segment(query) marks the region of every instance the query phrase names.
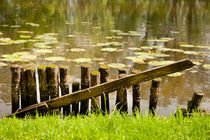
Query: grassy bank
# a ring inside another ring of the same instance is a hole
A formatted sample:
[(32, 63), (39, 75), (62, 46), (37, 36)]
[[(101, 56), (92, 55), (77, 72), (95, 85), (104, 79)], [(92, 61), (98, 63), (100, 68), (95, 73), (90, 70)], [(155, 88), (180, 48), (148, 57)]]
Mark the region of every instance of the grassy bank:
[(75, 118), (67, 117), (63, 118), (59, 116), (35, 117), (35, 119), (29, 118), (22, 119), (12, 118), (3, 118), (0, 122), (0, 139), (52, 139), (100, 139), (140, 139), (138, 138), (147, 139), (210, 139), (210, 116), (193, 115), (195, 116), (190, 118), (188, 117), (184, 118), (181, 116), (177, 118), (173, 116), (169, 118), (162, 118), (158, 117), (144, 116), (137, 114), (137, 116), (120, 115), (116, 112), (115, 114), (103, 116), (104, 115), (91, 115), (84, 117), (79, 117)]

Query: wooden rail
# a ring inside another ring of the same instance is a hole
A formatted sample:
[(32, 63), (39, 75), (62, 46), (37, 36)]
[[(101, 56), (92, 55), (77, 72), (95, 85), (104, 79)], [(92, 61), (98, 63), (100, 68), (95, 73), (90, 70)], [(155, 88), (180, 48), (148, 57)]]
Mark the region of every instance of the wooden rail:
[(121, 78), (111, 81), (85, 89), (78, 91), (77, 91), (72, 94), (67, 94), (63, 96), (54, 98), (50, 100), (46, 101), (26, 107), (19, 111), (9, 115), (10, 116), (16, 115), (16, 116), (20, 117), (24, 116), (28, 113), (34, 114), (36, 111), (41, 112), (45, 112), (51, 110), (49, 109), (54, 109), (62, 107), (76, 102), (88, 99), (98, 96), (104, 93), (104, 94), (108, 94), (110, 92), (121, 89), (122, 88), (126, 88), (139, 83), (147, 81), (173, 73), (188, 69), (194, 66), (194, 64), (189, 60), (181, 60), (174, 63), (144, 71), (137, 74), (129, 75), (125, 77)]

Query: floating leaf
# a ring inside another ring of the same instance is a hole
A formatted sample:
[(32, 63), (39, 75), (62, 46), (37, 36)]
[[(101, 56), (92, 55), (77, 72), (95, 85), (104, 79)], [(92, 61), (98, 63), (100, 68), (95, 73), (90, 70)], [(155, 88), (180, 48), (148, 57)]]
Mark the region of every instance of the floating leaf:
[(180, 47), (182, 47), (191, 48), (195, 46), (191, 44), (190, 44), (181, 44)]
[(32, 50), (37, 53), (41, 53), (45, 54), (46, 53), (52, 53), (52, 50), (48, 49), (35, 49), (37, 50)]
[(110, 46), (112, 44), (108, 42), (106, 43), (97, 43), (96, 45), (97, 47), (101, 47)]
[(121, 63), (111, 63), (107, 65), (112, 68), (118, 68), (118, 69), (126, 67), (126, 65)]
[(62, 57), (48, 57), (46, 58), (45, 59), (45, 60), (50, 61), (62, 61), (66, 59)]
[(173, 61), (151, 61), (147, 64), (155, 66), (160, 66), (170, 64), (175, 62)]
[(0, 62), (0, 67), (4, 66), (8, 66), (6, 63)]
[(130, 50), (135, 51), (142, 50), (140, 48), (127, 48)]
[(33, 27), (39, 27), (41, 25), (34, 23), (26, 23), (26, 25), (29, 25)]
[(77, 36), (74, 35), (69, 35), (66, 37), (73, 38)]
[(191, 51), (185, 51), (182, 53), (186, 54), (197, 55), (199, 55), (199, 52)]
[(177, 73), (170, 74), (166, 76), (173, 77), (177, 77), (182, 75), (184, 73), (180, 72), (175, 72)]
[(17, 33), (24, 34), (33, 34), (33, 31), (17, 31)]
[(27, 40), (15, 40), (14, 39), (13, 44), (20, 44), (27, 43)]
[(78, 48), (74, 48), (70, 50), (73, 52), (84, 52), (86, 50), (84, 49)]
[(22, 26), (18, 25), (12, 25), (9, 27), (14, 28), (20, 28)]
[(3, 35), (2, 31), (1, 33), (0, 31), (0, 35)]
[(123, 31), (119, 30), (116, 30), (112, 29), (114, 30), (110, 30), (110, 32), (115, 33), (119, 33)]
[(60, 34), (56, 33), (44, 33), (44, 35), (49, 36), (58, 36)]
[(103, 48), (100, 50), (107, 52), (116, 52), (118, 50), (115, 48)]
[(52, 47), (50, 46), (48, 46), (44, 43), (35, 43), (34, 46), (40, 48), (44, 48), (48, 49)]
[(201, 65), (201, 63), (197, 61), (193, 61), (193, 64), (197, 65)]
[(102, 62), (106, 60), (103, 58), (96, 58), (92, 59), (95, 61)]
[(171, 56), (167, 54), (155, 53), (154, 52), (153, 56), (158, 57), (169, 57)]
[(29, 35), (20, 35), (20, 38), (31, 38), (31, 36)]
[(206, 69), (210, 69), (210, 64), (204, 64), (203, 67), (204, 68)]
[(78, 59), (74, 59), (73, 61), (79, 63), (86, 63), (91, 62), (91, 59), (89, 58), (76, 58)]

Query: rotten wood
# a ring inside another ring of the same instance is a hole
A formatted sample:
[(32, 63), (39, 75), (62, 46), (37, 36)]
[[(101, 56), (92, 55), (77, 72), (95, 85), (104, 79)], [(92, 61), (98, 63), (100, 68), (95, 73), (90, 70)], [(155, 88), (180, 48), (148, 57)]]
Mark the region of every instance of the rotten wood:
[[(72, 105), (72, 111), (73, 115), (77, 116), (77, 115), (79, 112), (79, 101), (75, 102), (73, 102)], [(73, 93), (80, 90), (80, 83), (75, 81), (72, 83), (72, 93)]]
[(12, 65), (11, 68), (11, 76), (12, 74), (11, 83), (11, 89), (12, 105), (12, 113), (16, 112), (19, 108), (20, 110), (20, 104), (19, 106), (20, 98), (20, 86), (21, 74), (21, 70), (20, 66), (16, 65)]
[[(68, 77), (68, 67), (66, 66), (59, 66), (60, 78), (60, 82), (61, 94), (62, 96), (65, 95), (69, 94), (69, 90)], [(69, 105), (63, 106), (63, 115), (69, 115), (70, 113), (70, 103)]]
[(189, 101), (188, 102), (187, 110), (190, 114), (191, 113), (194, 111), (198, 111), (199, 109), (200, 104), (202, 99), (204, 95), (202, 91), (197, 91), (195, 92), (194, 93), (192, 99)]
[(157, 105), (159, 92), (161, 78), (160, 80), (159, 78), (157, 79), (152, 80), (152, 83), (150, 91), (150, 99), (149, 106), (149, 110), (154, 116), (155, 114)]
[[(117, 110), (120, 110), (121, 114), (123, 112), (128, 112), (128, 108), (127, 105), (128, 107), (127, 102), (127, 91), (125, 87), (120, 88), (118, 91), (117, 89), (117, 93), (116, 106)], [(126, 77), (126, 74), (120, 74), (119, 77), (120, 78)]]
[[(81, 90), (88, 88), (89, 88), (90, 84), (90, 65), (88, 64), (84, 64), (86, 65), (82, 65), (81, 68)], [(80, 113), (82, 114), (86, 114), (88, 112), (89, 104), (89, 99), (84, 99), (86, 100), (81, 100), (81, 108)]]
[[(108, 77), (110, 70), (110, 68), (106, 65), (103, 64), (102, 66), (101, 64), (98, 71), (100, 72), (100, 84), (102, 84), (108, 82)], [(101, 100), (101, 111), (104, 112), (106, 111), (109, 112), (109, 94), (104, 91), (103, 93), (102, 91)]]
[(50, 99), (49, 98), (49, 97), (47, 85), (47, 79), (46, 66), (44, 66), (40, 65), (40, 67), (39, 65), (37, 69), (38, 69), (39, 86), (40, 92), (40, 101), (42, 102)]
[[(174, 63), (167, 65), (159, 67), (158, 67), (148, 70), (142, 72), (137, 74), (127, 76), (123, 78), (118, 79), (92, 87), (79, 91), (75, 92), (72, 94), (65, 95), (61, 97), (55, 98), (51, 100), (47, 101), (31, 106), (28, 107), (22, 110), (21, 113), (26, 113), (29, 111), (35, 110), (37, 109), (39, 111), (38, 107), (45, 104), (46, 103), (48, 107), (53, 109), (57, 108), (86, 99), (96, 96), (100, 95), (103, 93), (107, 94), (123, 87), (129, 87), (138, 83), (144, 82), (173, 73), (188, 69), (194, 66), (194, 64), (189, 60), (181, 60)], [(15, 113), (8, 116), (15, 115), (19, 116), (20, 112)]]
[[(135, 84), (132, 86), (133, 95), (133, 99), (132, 110), (133, 112), (138, 111), (140, 111), (140, 101), (141, 97), (140, 99), (141, 84), (139, 83)], [(139, 70), (132, 70), (132, 73), (135, 74), (142, 72)]]
[[(100, 73), (97, 71), (93, 71), (89, 74), (91, 74), (91, 87), (95, 86), (100, 84)], [(101, 105), (100, 104), (101, 101), (100, 98), (101, 100), (100, 96), (96, 96), (98, 97), (94, 96), (96, 97), (91, 98), (91, 110), (94, 111), (99, 110)]]

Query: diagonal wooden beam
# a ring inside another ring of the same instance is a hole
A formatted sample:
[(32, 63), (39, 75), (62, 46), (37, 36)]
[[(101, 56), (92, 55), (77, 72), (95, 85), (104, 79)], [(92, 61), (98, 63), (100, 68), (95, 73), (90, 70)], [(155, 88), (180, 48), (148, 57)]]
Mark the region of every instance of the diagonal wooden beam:
[(13, 114), (9, 115), (10, 116), (14, 115), (19, 116), (23, 116), (28, 112), (33, 113), (31, 112), (35, 112), (35, 110), (40, 111), (46, 111), (50, 109), (55, 109), (66, 105), (93, 97), (101, 95), (103, 93), (108, 93), (119, 89), (123, 87), (125, 88), (138, 83), (144, 82), (173, 73), (188, 69), (194, 66), (194, 64), (189, 60), (181, 60), (174, 63), (144, 71), (140, 73), (132, 75), (129, 75), (123, 78), (121, 78), (108, 82), (99, 85), (86, 89), (75, 92), (73, 94), (69, 94), (59, 97), (53, 99), (48, 101), (42, 102), (38, 104), (32, 105), (21, 110)]

